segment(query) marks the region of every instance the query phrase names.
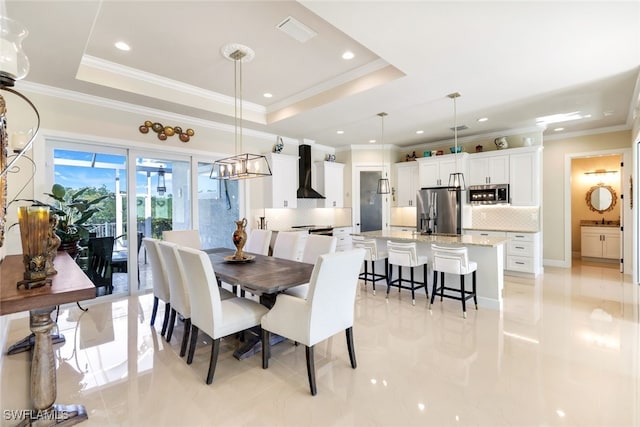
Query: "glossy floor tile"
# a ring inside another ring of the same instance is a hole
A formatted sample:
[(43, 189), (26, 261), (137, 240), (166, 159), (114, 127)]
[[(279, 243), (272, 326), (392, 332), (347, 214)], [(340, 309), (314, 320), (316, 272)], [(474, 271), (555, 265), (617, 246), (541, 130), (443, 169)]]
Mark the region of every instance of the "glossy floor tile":
[[(640, 335), (638, 319), (638, 288), (611, 266), (577, 263), (572, 269), (546, 268), (543, 276), (534, 280), (505, 276), (503, 312), (471, 308), (463, 320), (459, 301), (437, 301), (430, 312), (423, 293), (413, 307), (409, 293), (392, 292), (390, 298), (360, 286), (357, 298), (354, 332), (358, 367), (351, 370), (343, 333), (316, 346), (317, 396), (309, 396), (304, 347), (287, 342), (274, 346), (269, 370), (262, 370), (260, 355), (239, 362), (231, 354), (239, 343), (233, 338), (224, 339), (213, 385), (205, 385), (211, 342), (202, 334), (192, 366), (178, 355), (183, 323), (179, 323), (169, 344), (159, 334), (163, 314), (161, 308), (154, 328), (149, 325), (152, 300), (151, 294), (89, 305), (89, 312), (83, 313), (74, 305), (61, 309), (57, 323), (67, 342), (55, 347), (58, 379), (58, 403), (80, 403), (86, 406), (90, 419), (81, 425), (180, 426), (338, 426), (640, 426)], [(29, 354), (1, 356), (2, 409), (28, 408)], [(13, 320), (9, 328), (8, 345), (28, 334), (28, 318)]]

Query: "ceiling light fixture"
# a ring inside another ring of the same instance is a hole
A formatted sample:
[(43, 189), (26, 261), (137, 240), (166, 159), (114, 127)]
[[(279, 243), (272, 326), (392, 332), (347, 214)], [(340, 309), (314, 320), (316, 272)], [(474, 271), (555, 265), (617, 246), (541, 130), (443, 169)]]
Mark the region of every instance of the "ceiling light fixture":
[(562, 113), (545, 116), (540, 117), (536, 118), (536, 123), (539, 125), (547, 125), (551, 124), (564, 122), (578, 120), (582, 119), (591, 118), (591, 114), (583, 114), (579, 111), (576, 111), (568, 113)]
[(565, 129), (562, 127), (557, 127), (559, 128), (555, 128), (554, 131), (559, 132), (559, 131), (563, 131)]
[(381, 119), (381, 136), (382, 158), (382, 168), (384, 171), (385, 177), (381, 177), (378, 182), (377, 190), (377, 194), (390, 194), (390, 185), (389, 180), (386, 173), (385, 162), (384, 129), (384, 117), (388, 115), (385, 111), (377, 114)]
[(161, 165), (158, 171), (158, 179), (157, 192), (160, 196), (164, 196), (165, 192), (166, 194), (166, 190), (165, 171), (163, 165), (162, 167)]
[(238, 44), (230, 44), (222, 47), (221, 53), (224, 57), (234, 62), (234, 117), (235, 139), (235, 155), (215, 161), (210, 174), (210, 179), (231, 180), (236, 180), (252, 178), (257, 178), (272, 175), (268, 162), (265, 156), (256, 154), (242, 153), (242, 62), (249, 62), (254, 58), (255, 54), (253, 50), (246, 46)]
[(370, 138), (369, 143), (373, 143), (372, 144), (376, 142), (376, 140), (375, 139), (371, 139)]
[(335, 132), (340, 135), (344, 134), (344, 131), (343, 130), (339, 130)]
[[(457, 112), (456, 99), (461, 96), (457, 91), (446, 96), (453, 100), (454, 112), (454, 124), (453, 128), (454, 132), (454, 153), (455, 159), (456, 171), (458, 170), (458, 145), (457, 136), (458, 132), (457, 119)], [(452, 172), (449, 177), (449, 187), (454, 187), (462, 191), (466, 190), (466, 186), (463, 173), (462, 172)]]
[(476, 120), (479, 122), (484, 122), (488, 121), (488, 118), (487, 117), (483, 117)]
[(272, 94), (267, 92), (268, 93), (264, 93), (263, 96), (263, 97), (268, 98), (272, 98), (273, 96)]
[(591, 175), (591, 174), (598, 175), (602, 175), (615, 174), (620, 173), (616, 170), (596, 169), (597, 170), (585, 172), (584, 174)]
[(119, 41), (114, 44), (117, 49), (123, 51), (130, 51), (131, 49), (131, 48), (126, 42), (122, 41)]
[(342, 55), (342, 59), (347, 60), (353, 59), (355, 55), (354, 54), (353, 52), (346, 50)]
[(424, 130), (418, 130), (417, 129), (416, 134), (420, 134), (419, 135), (424, 133)]

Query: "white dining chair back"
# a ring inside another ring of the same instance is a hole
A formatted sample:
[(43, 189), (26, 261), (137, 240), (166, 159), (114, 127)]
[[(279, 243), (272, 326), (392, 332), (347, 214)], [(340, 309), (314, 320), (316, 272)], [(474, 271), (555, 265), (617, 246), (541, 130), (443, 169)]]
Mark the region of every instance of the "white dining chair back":
[(191, 339), (187, 361), (188, 365), (192, 362), (196, 347), (198, 331), (201, 330), (213, 339), (209, 368), (206, 379), (207, 385), (212, 383), (220, 347), (220, 338), (240, 332), (260, 324), (262, 316), (268, 312), (267, 308), (254, 301), (244, 298), (233, 298), (221, 300), (220, 292), (213, 267), (207, 254), (203, 251), (185, 247), (178, 247), (178, 253), (183, 265), (184, 279), (188, 286), (191, 305)]
[(271, 240), (272, 234), (272, 230), (257, 229), (253, 229), (250, 234), (248, 239), (247, 244), (244, 248), (244, 251), (255, 254), (264, 255), (268, 255), (269, 245)]
[(164, 336), (168, 324), (170, 308), (170, 290), (168, 282), (167, 273), (163, 263), (161, 260), (158, 247), (159, 240), (151, 238), (143, 238), (143, 245), (145, 246), (148, 259), (151, 267), (152, 281), (154, 300), (150, 324), (154, 326), (158, 304), (158, 300), (162, 300), (165, 304), (165, 311), (163, 324), (161, 334)]
[(185, 317), (190, 317), (191, 311), (191, 307), (188, 293), (186, 285), (183, 281), (182, 265), (178, 257), (177, 249), (178, 245), (175, 243), (164, 241), (158, 241), (158, 246), (160, 258), (166, 270), (167, 274), (168, 283), (170, 290), (172, 308)]
[(376, 239), (371, 239), (365, 238), (361, 236), (352, 236), (352, 244), (354, 248), (363, 248), (365, 251), (365, 261), (375, 261), (386, 258), (387, 254), (385, 250), (379, 250)]
[(274, 257), (292, 260), (296, 260), (298, 256), (303, 239), (301, 232), (278, 232), (274, 245), (273, 252)]
[(319, 256), (325, 254), (335, 252), (337, 244), (337, 238), (332, 236), (318, 235), (312, 235), (314, 234), (308, 236), (305, 245), (302, 261), (303, 262), (311, 264), (315, 264)]
[(188, 230), (171, 230), (163, 231), (163, 240), (170, 242), (175, 243), (181, 246), (184, 246), (195, 249), (201, 249), (201, 241), (199, 231), (200, 230), (190, 229)]
[(356, 368), (356, 362), (352, 331), (354, 320), (354, 306), (359, 273), (365, 254), (364, 249), (355, 249), (347, 251), (331, 253), (319, 256), (312, 273), (307, 300), (285, 294), (278, 294), (274, 307), (262, 318), (263, 368), (267, 368), (270, 355), (270, 334), (274, 333), (283, 336), (306, 346), (307, 370), (311, 394), (315, 395), (317, 391), (315, 376), (313, 349), (315, 344), (330, 337), (343, 330), (346, 332), (347, 344), (352, 368)]

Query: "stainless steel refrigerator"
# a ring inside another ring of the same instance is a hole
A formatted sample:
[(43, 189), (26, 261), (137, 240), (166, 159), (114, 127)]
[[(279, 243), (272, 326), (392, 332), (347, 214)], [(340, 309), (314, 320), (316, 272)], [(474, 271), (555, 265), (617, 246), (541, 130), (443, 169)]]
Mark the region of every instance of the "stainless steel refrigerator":
[(461, 192), (459, 188), (455, 187), (435, 187), (431, 188), (423, 188), (417, 191), (417, 231), (422, 233), (433, 234), (461, 234)]

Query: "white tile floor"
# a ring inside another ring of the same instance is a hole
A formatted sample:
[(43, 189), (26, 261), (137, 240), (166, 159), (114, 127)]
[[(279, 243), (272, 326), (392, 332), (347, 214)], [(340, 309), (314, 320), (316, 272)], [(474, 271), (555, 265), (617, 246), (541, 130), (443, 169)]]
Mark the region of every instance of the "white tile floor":
[[(55, 348), (58, 371), (58, 403), (80, 403), (86, 406), (90, 419), (81, 425), (172, 426), (225, 426), (374, 425), (591, 426), (640, 426), (640, 332), (638, 318), (638, 289), (612, 267), (578, 263), (573, 269), (547, 268), (543, 276), (535, 280), (505, 276), (504, 312), (472, 308), (464, 321), (458, 301), (437, 302), (430, 313), (423, 294), (412, 307), (409, 293), (392, 293), (389, 300), (361, 287), (357, 299), (354, 331), (358, 368), (351, 370), (343, 334), (317, 346), (316, 357), (318, 396), (309, 396), (304, 347), (287, 342), (274, 347), (269, 370), (262, 370), (259, 355), (239, 362), (231, 356), (238, 342), (225, 338), (212, 386), (204, 382), (211, 346), (200, 343), (193, 364), (189, 366), (178, 355), (182, 329), (179, 325), (169, 345), (158, 333), (163, 319), (161, 310), (154, 328), (149, 326), (152, 298), (151, 294), (91, 305), (84, 315), (74, 306), (61, 310), (58, 324), (68, 342)], [(1, 409), (29, 408), (28, 384), (29, 364), (28, 352), (1, 358)], [(29, 333), (27, 318), (12, 320), (7, 341), (8, 345)]]

